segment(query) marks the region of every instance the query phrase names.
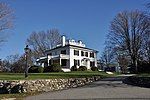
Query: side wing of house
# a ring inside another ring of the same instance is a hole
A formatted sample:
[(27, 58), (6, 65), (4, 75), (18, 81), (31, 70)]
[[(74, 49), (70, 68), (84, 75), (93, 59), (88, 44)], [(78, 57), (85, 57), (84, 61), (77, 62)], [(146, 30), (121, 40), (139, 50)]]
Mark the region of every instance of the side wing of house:
[(49, 66), (53, 64), (58, 64), (63, 68), (61, 69), (70, 70), (70, 61), (69, 63), (70, 59), (70, 54), (69, 47), (65, 46), (67, 47), (63, 47), (52, 50), (48, 52), (47, 51), (48, 65)]

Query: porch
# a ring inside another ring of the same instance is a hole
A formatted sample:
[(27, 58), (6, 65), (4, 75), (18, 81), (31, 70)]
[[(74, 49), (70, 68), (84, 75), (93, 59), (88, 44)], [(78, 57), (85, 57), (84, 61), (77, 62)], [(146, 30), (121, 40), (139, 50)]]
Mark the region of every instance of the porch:
[(51, 59), (47, 62), (49, 62), (49, 66), (53, 64), (58, 64), (63, 68), (65, 68), (70, 69), (69, 64), (69, 59), (59, 58), (54, 58), (52, 59)]

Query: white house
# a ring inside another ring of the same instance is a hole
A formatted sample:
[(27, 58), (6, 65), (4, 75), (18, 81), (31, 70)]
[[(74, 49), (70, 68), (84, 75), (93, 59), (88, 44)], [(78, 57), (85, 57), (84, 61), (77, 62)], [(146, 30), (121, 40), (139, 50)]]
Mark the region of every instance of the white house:
[(49, 66), (52, 64), (57, 63), (61, 65), (62, 66), (62, 70), (65, 71), (70, 71), (70, 68), (75, 65), (78, 67), (81, 66), (86, 66), (88, 70), (89, 69), (91, 68), (89, 67), (96, 66), (97, 68), (97, 53), (99, 52), (93, 49), (87, 48), (80, 39), (77, 43), (75, 40), (66, 40), (65, 36), (62, 36), (61, 39), (61, 44), (60, 44), (55, 47), (51, 49), (46, 51), (48, 63), (48, 67)]

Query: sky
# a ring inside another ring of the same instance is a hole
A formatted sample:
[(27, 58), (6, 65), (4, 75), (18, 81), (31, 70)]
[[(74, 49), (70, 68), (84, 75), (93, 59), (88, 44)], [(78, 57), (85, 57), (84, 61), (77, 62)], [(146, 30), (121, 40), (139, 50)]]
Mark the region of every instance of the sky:
[(99, 51), (98, 58), (103, 50), (106, 37), (107, 33), (108, 35), (110, 23), (117, 14), (122, 11), (127, 10), (136, 10), (134, 9), (144, 10), (146, 9), (144, 5), (150, 0), (0, 0), (0, 1), (8, 3), (9, 6), (13, 9), (15, 18), (14, 21), (14, 27), (7, 33), (9, 33), (9, 37), (7, 38), (7, 42), (4, 43), (0, 48), (0, 58), (3, 59), (10, 55), (15, 54), (23, 54), (26, 40), (33, 31), (40, 31), (44, 30), (45, 31), (54, 28), (58, 29), (62, 35), (66, 35), (69, 38), (77, 40), (82, 40), (86, 45), (88, 47)]

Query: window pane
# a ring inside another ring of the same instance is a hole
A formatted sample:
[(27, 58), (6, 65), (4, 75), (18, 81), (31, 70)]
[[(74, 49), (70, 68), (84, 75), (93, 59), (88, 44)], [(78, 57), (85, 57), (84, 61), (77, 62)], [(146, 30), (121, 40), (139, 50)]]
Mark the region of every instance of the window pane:
[(84, 56), (84, 52), (82, 50), (81, 52), (81, 56)]
[(94, 61), (90, 61), (90, 67), (95, 67), (95, 62)]
[(76, 65), (80, 66), (80, 60), (75, 60), (74, 58), (74, 63), (75, 67)]
[(67, 66), (67, 59), (61, 59), (61, 66)]
[(79, 51), (78, 50), (74, 50), (74, 55), (80, 56), (79, 55)]
[(88, 57), (88, 52), (85, 52), (85, 56)]
[(94, 58), (94, 53), (91, 52), (90, 55), (90, 57)]

